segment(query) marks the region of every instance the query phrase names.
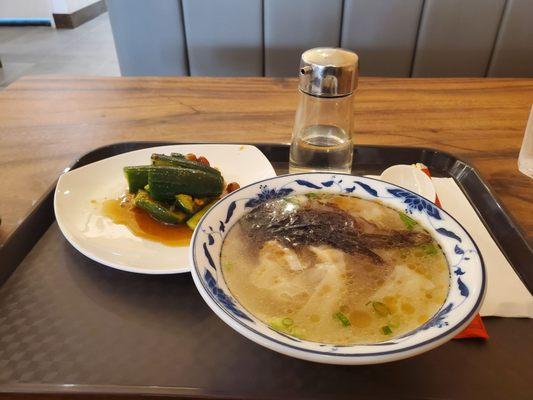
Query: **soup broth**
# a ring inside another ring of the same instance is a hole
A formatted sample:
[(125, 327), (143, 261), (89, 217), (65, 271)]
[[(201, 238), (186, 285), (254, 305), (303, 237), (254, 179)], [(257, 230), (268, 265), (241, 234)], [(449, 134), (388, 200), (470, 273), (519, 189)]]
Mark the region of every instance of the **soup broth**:
[(247, 310), (274, 329), (289, 335), (316, 342), (339, 344), (369, 344), (391, 339), (417, 328), (436, 313), (446, 298), (449, 285), (449, 271), (446, 259), (439, 245), (423, 227), (408, 216), (378, 202), (365, 200), (350, 196), (308, 193), (269, 201), (255, 208), (232, 227), (223, 244), (221, 255), (222, 268), (229, 290)]

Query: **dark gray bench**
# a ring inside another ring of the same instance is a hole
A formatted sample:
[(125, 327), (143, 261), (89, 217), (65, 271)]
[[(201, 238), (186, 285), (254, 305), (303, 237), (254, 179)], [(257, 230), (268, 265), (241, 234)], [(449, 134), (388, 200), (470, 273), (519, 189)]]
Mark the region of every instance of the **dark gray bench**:
[(221, 76), (295, 76), (301, 51), (318, 46), (339, 46), (354, 50), (360, 55), (362, 75), (415, 77), (444, 76), (533, 76), (533, 0), (279, 0), (107, 0), (112, 27), (122, 75), (198, 75)]

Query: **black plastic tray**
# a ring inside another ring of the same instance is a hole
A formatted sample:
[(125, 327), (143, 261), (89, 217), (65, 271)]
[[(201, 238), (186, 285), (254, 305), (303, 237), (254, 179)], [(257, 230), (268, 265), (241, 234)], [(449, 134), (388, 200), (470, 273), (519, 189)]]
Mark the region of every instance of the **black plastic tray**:
[[(474, 340), (452, 341), (428, 353), (410, 359), (382, 365), (354, 367), (323, 365), (292, 359), (263, 348), (247, 340), (222, 323), (207, 307), (199, 296), (189, 275), (155, 276), (132, 274), (101, 266), (80, 254), (66, 242), (54, 221), (52, 188), (40, 201), (0, 250), (0, 393), (139, 394), (175, 395), (182, 397), (279, 398), (481, 398), (531, 398), (533, 393), (529, 380), (533, 373), (533, 358), (524, 354), (531, 351), (533, 331), (530, 319), (484, 319), (491, 338), (488, 342)], [(520, 230), (473, 168), (451, 155), (430, 149), (375, 146), (358, 146), (354, 155), (353, 174), (376, 174), (392, 164), (422, 162), (429, 167), (433, 176), (452, 176), (467, 196), (496, 241), (530, 291), (533, 287), (533, 250)], [(76, 168), (107, 157), (142, 148), (173, 143), (161, 142), (132, 142), (101, 147), (83, 156), (71, 166)], [(271, 161), (279, 175), (287, 172), (288, 149), (286, 145), (255, 144)]]

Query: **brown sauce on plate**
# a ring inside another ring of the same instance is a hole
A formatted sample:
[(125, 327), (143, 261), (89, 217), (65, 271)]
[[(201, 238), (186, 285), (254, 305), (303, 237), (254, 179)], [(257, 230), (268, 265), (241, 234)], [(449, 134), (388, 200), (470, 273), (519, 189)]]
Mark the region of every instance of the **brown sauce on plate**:
[(111, 219), (114, 223), (126, 226), (134, 235), (169, 246), (188, 246), (192, 235), (191, 229), (186, 224), (172, 225), (168, 225), (155, 220), (142, 210), (136, 208), (131, 204), (129, 196), (117, 199), (105, 200), (102, 204), (102, 214)]

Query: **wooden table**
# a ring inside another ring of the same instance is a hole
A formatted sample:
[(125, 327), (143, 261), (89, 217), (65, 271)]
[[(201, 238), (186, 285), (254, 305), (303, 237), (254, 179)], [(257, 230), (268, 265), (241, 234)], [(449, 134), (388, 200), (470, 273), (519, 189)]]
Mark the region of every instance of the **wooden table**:
[[(4, 219), (0, 231), (0, 244), (6, 239), (59, 174), (78, 156), (99, 146), (122, 141), (142, 140), (262, 142), (289, 142), (297, 99), (296, 81), (291, 79), (246, 78), (233, 79), (207, 78), (105, 78), (29, 77), (16, 82), (0, 94), (0, 164), (2, 171), (0, 198), (0, 215)], [(517, 158), (530, 107), (533, 102), (533, 79), (369, 79), (362, 79), (357, 95), (355, 143), (431, 147), (450, 152), (466, 160), (477, 168), (525, 231), (529, 238), (533, 239), (533, 186), (531, 180), (517, 171)], [(491, 342), (482, 351), (488, 355), (495, 353), (501, 360), (509, 349), (525, 338), (518, 333), (527, 331), (527, 320), (490, 319)], [(482, 347), (482, 343), (469, 342), (468, 350), (472, 355)], [(476, 393), (477, 388), (469, 388), (465, 381), (464, 393)], [(511, 364), (518, 374), (528, 370), (518, 369), (519, 360)], [(442, 371), (444, 377), (452, 372)]]
[[(102, 145), (123, 141), (140, 140), (264, 142), (289, 142), (297, 100), (296, 80), (264, 78), (133, 78), (26, 77), (16, 82), (0, 93), (0, 165), (2, 173), (0, 197), (0, 245), (67, 165), (79, 155)], [(466, 160), (478, 169), (531, 240), (533, 236), (533, 182), (517, 170), (517, 158), (533, 97), (533, 79), (398, 79), (362, 78), (357, 95), (355, 117), (355, 143), (431, 147), (450, 152)]]

